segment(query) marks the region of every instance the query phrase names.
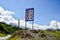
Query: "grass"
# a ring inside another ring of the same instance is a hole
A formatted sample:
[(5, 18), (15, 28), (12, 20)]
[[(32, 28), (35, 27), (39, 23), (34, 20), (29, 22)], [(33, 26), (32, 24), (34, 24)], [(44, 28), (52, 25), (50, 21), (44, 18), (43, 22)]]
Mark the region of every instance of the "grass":
[(7, 34), (0, 33), (0, 37), (6, 36)]
[[(14, 35), (16, 34), (11, 34), (12, 36), (7, 40), (21, 40), (21, 35), (18, 34)], [(22, 32), (26, 32), (26, 30), (21, 30)]]
[(60, 40), (60, 32), (54, 31), (48, 31), (48, 34), (53, 36), (54, 37), (55, 37), (59, 40)]
[(8, 39), (9, 40), (21, 40), (21, 37), (19, 35), (15, 35), (17, 36), (14, 36)]

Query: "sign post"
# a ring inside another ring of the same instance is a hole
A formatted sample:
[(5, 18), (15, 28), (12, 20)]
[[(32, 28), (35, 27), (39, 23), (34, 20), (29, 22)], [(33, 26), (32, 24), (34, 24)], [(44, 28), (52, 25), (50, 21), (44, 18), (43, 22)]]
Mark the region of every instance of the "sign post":
[(18, 19), (18, 29), (19, 31), (20, 23), (20, 19)]
[(34, 8), (28, 8), (27, 10), (26, 8), (25, 16), (25, 29), (27, 24), (26, 23), (28, 21), (32, 21), (32, 28), (33, 30), (34, 18)]
[(33, 31), (34, 22), (33, 20), (32, 23), (32, 29)]
[(27, 27), (27, 21), (25, 21), (25, 28), (27, 31), (26, 25)]

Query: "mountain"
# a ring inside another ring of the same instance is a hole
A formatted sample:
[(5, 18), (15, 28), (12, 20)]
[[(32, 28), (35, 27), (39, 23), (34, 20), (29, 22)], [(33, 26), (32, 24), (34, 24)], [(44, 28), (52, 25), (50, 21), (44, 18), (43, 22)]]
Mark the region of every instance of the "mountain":
[(55, 30), (56, 32), (56, 30), (60, 31), (60, 29), (58, 29), (48, 28), (49, 29), (45, 29), (50, 31)]

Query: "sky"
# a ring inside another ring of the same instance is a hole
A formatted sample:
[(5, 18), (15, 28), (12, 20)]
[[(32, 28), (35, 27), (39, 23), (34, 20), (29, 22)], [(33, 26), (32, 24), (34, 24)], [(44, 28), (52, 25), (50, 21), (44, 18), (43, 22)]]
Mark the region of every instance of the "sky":
[(25, 18), (25, 9), (28, 8), (34, 8), (34, 23), (38, 24), (39, 25), (49, 25), (52, 20), (56, 20), (56, 21), (60, 22), (60, 0), (0, 0), (0, 6), (4, 8), (5, 10), (8, 9), (6, 10), (10, 10), (16, 13), (12, 16), (16, 19), (20, 19), (24, 20)]

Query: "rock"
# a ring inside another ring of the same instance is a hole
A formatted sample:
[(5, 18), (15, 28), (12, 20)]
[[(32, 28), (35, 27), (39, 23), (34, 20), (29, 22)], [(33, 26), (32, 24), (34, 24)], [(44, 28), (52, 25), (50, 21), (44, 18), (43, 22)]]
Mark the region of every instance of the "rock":
[(40, 30), (31, 30), (31, 32), (36, 33), (40, 32), (38, 31)]

